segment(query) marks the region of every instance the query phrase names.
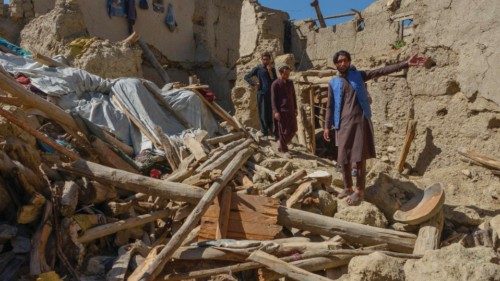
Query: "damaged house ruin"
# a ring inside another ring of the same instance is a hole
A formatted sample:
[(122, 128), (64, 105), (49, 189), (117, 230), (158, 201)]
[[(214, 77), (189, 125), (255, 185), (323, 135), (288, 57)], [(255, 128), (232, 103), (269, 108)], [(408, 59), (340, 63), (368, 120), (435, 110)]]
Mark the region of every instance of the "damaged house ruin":
[[(322, 14), (321, 1), (304, 1), (317, 16), (313, 19), (293, 19), (284, 11), (268, 8), (253, 0), (11, 0), (3, 4), (0, 27), (0, 280), (457, 280), (500, 280), (500, 147), (499, 42), (498, 1), (376, 0), (364, 10), (346, 10), (334, 15)], [(331, 56), (338, 50), (349, 50), (356, 69), (373, 69), (403, 61), (417, 52), (428, 58), (424, 67), (407, 69), (366, 82), (373, 112), (372, 119), (377, 155), (367, 163), (365, 200), (355, 207), (337, 197), (344, 186), (334, 144), (323, 139), (328, 99), (328, 82), (338, 73)], [(297, 132), (291, 143), (291, 158), (278, 151), (276, 141), (260, 136), (256, 92), (243, 77), (270, 51), (275, 65), (289, 65), (297, 102)], [(346, 22), (327, 26), (325, 19), (346, 18)]]

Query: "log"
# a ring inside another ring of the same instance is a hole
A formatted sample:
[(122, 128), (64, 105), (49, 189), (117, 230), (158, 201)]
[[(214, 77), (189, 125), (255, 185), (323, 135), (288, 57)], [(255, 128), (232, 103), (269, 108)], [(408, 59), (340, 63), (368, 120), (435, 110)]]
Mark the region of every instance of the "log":
[(85, 231), (82, 236), (78, 237), (78, 242), (82, 243), (86, 243), (97, 239), (103, 237), (113, 234), (120, 231), (137, 227), (154, 221), (158, 219), (167, 217), (167, 216), (171, 215), (171, 210), (162, 210), (149, 214), (141, 215), (127, 219), (91, 228)]
[(49, 67), (68, 67), (64, 64), (54, 60), (51, 58), (46, 56), (39, 53), (34, 53), (33, 58), (36, 61), (40, 63)]
[(417, 122), (412, 119), (409, 119), (407, 125), (406, 135), (404, 143), (399, 159), (397, 166), (398, 173), (402, 173), (404, 169), (404, 166), (406, 162), (407, 155), (408, 155), (411, 144), (415, 136)]
[(34, 234), (32, 238), (32, 249), (30, 253), (30, 275), (36, 276), (44, 272), (51, 271), (51, 269), (46, 260), (46, 255), (45, 251), (49, 237), (52, 231), (52, 204), (49, 200), (45, 206), (44, 216), (38, 228)]
[(443, 229), (444, 223), (444, 212), (442, 209), (440, 212), (428, 221), (421, 225), (415, 243), (413, 254), (425, 254), (426, 251), (438, 249), (440, 245), (441, 241), (441, 234)]
[(314, 274), (298, 267), (289, 263), (283, 261), (275, 257), (260, 250), (257, 250), (251, 254), (248, 258), (248, 260), (257, 262), (274, 271), (289, 278), (296, 280), (313, 281), (328, 281), (331, 279), (318, 275)]
[(72, 135), (78, 138), (78, 127), (76, 123), (69, 113), (66, 112), (57, 106), (38, 96), (32, 93), (26, 89), (5, 72), (0, 70), (0, 89), (18, 98), (26, 107), (35, 108), (41, 111), (50, 119), (62, 125)]
[(139, 270), (134, 271), (129, 278), (130, 281), (139, 280), (153, 280), (156, 275), (161, 271), (166, 263), (172, 256), (175, 251), (182, 243), (191, 230), (196, 226), (203, 214), (208, 208), (218, 194), (234, 176), (251, 155), (254, 152), (252, 148), (248, 148), (239, 152), (225, 169), (219, 182), (215, 182), (200, 200), (198, 204), (185, 221), (179, 230), (175, 233), (167, 244), (155, 258), (148, 264)]
[(60, 201), (60, 210), (62, 215), (66, 217), (71, 217), (74, 213), (75, 212), (78, 201), (79, 186), (74, 182), (72, 181), (68, 181), (64, 183), (64, 184)]
[(110, 146), (100, 139), (95, 137), (91, 137), (90, 140), (92, 146), (99, 155), (98, 156), (99, 159), (108, 166), (133, 173), (138, 173), (138, 170), (136, 169), (124, 160), (109, 147)]
[(194, 155), (190, 155), (189, 157), (184, 159), (180, 162), (179, 167), (175, 172), (170, 175), (166, 177), (166, 180), (173, 182), (181, 182), (186, 179), (190, 177), (195, 171), (196, 167), (198, 163), (199, 162), (195, 161)]
[(460, 148), (458, 151), (459, 154), (470, 159), (479, 164), (487, 168), (495, 170), (500, 170), (500, 161), (497, 160), (493, 158), (479, 153), (479, 152), (472, 150), (468, 150), (464, 148)]
[(208, 159), (199, 166), (195, 171), (199, 172), (207, 166), (211, 164), (216, 160), (222, 155), (232, 150), (239, 145), (240, 145), (246, 140), (244, 139), (241, 139), (234, 141), (226, 145), (222, 148), (216, 149), (211, 151), (210, 154), (209, 159)]
[[(71, 151), (57, 143), (45, 135), (38, 131), (32, 128), (27, 124), (20, 120), (13, 114), (1, 108), (0, 109), (0, 115), (9, 121), (36, 138), (46, 144), (53, 148), (60, 153), (72, 160), (76, 160), (80, 158), (79, 155)], [(2, 83), (0, 81), (0, 86)], [(1, 72), (0, 75), (1, 78)]]
[(239, 152), (249, 146), (253, 143), (253, 140), (249, 139), (248, 139), (244, 141), (244, 142), (223, 154), (217, 157), (214, 161), (207, 165), (202, 168), (201, 169), (201, 165), (198, 169), (195, 170), (198, 172), (211, 171), (209, 170), (221, 169)]
[(286, 207), (290, 208), (308, 194), (312, 192), (312, 181), (305, 181), (307, 182), (302, 183), (295, 191), (286, 202)]
[(295, 189), (292, 187), (287, 187), (272, 195), (271, 198), (280, 199), (286, 199), (289, 195), (293, 193)]
[(219, 143), (224, 143), (237, 140), (245, 137), (246, 136), (244, 132), (233, 132), (235, 133), (230, 133), (225, 135), (211, 138), (207, 139), (206, 142), (209, 145), (215, 145)]
[(326, 23), (322, 13), (320, 7), (318, 0), (312, 0), (310, 4), (314, 8), (318, 18), (319, 23), (321, 28), (325, 28), (326, 27)]
[(168, 136), (168, 135), (164, 134), (162, 130), (158, 125), (155, 129), (155, 131), (158, 136), (165, 154), (165, 157), (170, 165), (172, 171), (176, 171), (179, 167), (180, 161), (179, 155), (177, 153)]
[(246, 163), (246, 167), (254, 171), (259, 172), (263, 172), (267, 174), (273, 182), (277, 180), (277, 173), (265, 167), (259, 165), (249, 161)]
[(263, 195), (270, 196), (287, 187), (295, 183), (306, 176), (307, 174), (308, 173), (304, 170), (302, 169), (298, 171), (278, 182), (270, 186), (263, 191)]
[(141, 39), (137, 40), (137, 41), (142, 50), (145, 57), (152, 65), (160, 76), (165, 84), (170, 83), (171, 80), (169, 76), (160, 63), (159, 63), (154, 54), (150, 49), (145, 41)]
[(416, 237), (414, 234), (364, 225), (345, 221), (304, 211), (283, 207), (278, 208), (278, 224), (283, 226), (292, 227), (303, 230), (309, 231), (313, 233), (328, 236), (332, 236), (339, 235), (348, 241), (365, 245), (373, 245), (387, 243), (390, 249), (395, 251), (408, 253), (412, 252)]
[(142, 83), (158, 102), (161, 107), (162, 107), (168, 112), (173, 115), (174, 118), (186, 129), (192, 128), (191, 127), (187, 120), (180, 114), (172, 108), (170, 104), (166, 101), (160, 92), (150, 84), (152, 82), (148, 82), (144, 81)]
[(219, 195), (217, 199), (220, 210), (218, 221), (216, 228), (215, 239), (223, 239), (227, 237), (227, 233), (228, 229), (231, 206), (232, 190), (231, 186), (226, 186), (223, 190)]
[(114, 185), (118, 188), (134, 192), (138, 192), (153, 196), (159, 196), (167, 199), (195, 203), (203, 196), (204, 190), (200, 188), (188, 185), (156, 179), (119, 170), (108, 167), (91, 162), (82, 160), (78, 160), (70, 164), (63, 164), (56, 167), (59, 171), (80, 175), (106, 184)]
[(187, 147), (195, 157), (196, 160), (202, 162), (200, 161), (205, 161), (208, 157), (208, 156), (204, 149), (202, 144), (195, 139), (195, 138), (191, 136), (187, 136), (183, 138), (184, 144)]
[(192, 176), (182, 181), (182, 183), (200, 187), (202, 187), (208, 184), (210, 184), (221, 176), (222, 171), (217, 169), (215, 170), (209, 171), (205, 171)]
[(0, 103), (5, 104), (12, 105), (18, 107), (22, 107), (23, 105), (20, 99), (19, 98), (3, 96), (0, 96)]
[(114, 263), (112, 267), (106, 275), (106, 281), (120, 281), (125, 280), (125, 278), (127, 271), (132, 256), (137, 248), (132, 245), (126, 245), (119, 248), (118, 252), (118, 256)]

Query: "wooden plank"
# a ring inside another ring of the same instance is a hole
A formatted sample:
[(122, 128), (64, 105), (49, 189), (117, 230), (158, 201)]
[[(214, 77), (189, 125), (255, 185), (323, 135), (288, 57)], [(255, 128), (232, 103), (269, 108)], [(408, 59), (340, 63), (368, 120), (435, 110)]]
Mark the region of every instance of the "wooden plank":
[(245, 133), (241, 132), (233, 132), (235, 133), (231, 133), (221, 136), (219, 136), (207, 139), (206, 142), (207, 144), (211, 145), (215, 145), (219, 143), (224, 143), (240, 139), (246, 136)]
[(215, 235), (215, 239), (221, 239), (226, 238), (227, 233), (229, 224), (230, 211), (231, 207), (232, 189), (230, 186), (227, 186), (218, 197), (217, 203), (219, 206), (220, 211), (218, 217), (216, 231)]
[(472, 160), (477, 163), (478, 163), (483, 166), (494, 170), (500, 170), (500, 161), (488, 156), (479, 153), (479, 152), (472, 150), (468, 150), (464, 148), (460, 148), (458, 151), (459, 154)]
[(297, 183), (300, 179), (304, 178), (307, 174), (306, 170), (301, 169), (291, 175), (276, 183), (270, 186), (263, 191), (263, 195), (270, 196), (291, 185)]
[(307, 281), (331, 281), (331, 279), (318, 275), (312, 273), (298, 267), (289, 263), (285, 262), (281, 260), (276, 257), (266, 253), (260, 250), (257, 250), (251, 254), (247, 259), (251, 261), (257, 262), (274, 271), (289, 278), (296, 280)]

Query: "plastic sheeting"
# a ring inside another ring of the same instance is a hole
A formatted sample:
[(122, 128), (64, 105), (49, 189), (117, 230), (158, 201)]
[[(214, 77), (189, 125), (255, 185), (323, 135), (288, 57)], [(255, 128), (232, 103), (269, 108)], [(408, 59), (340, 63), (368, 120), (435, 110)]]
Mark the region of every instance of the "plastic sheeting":
[[(153, 83), (148, 81), (134, 78), (123, 78), (112, 80), (107, 80), (83, 70), (69, 67), (47, 67), (28, 58), (24, 58), (8, 54), (0, 53), (0, 64), (10, 73), (23, 73), (31, 79), (33, 85), (49, 95), (59, 97), (58, 105), (67, 110), (72, 110), (95, 124), (106, 128), (124, 142), (133, 146), (136, 153), (152, 147), (150, 140), (137, 129), (113, 101), (112, 96), (116, 97), (124, 108), (139, 120), (141, 124), (152, 133), (157, 125), (169, 136), (179, 136), (185, 129), (173, 115), (162, 108), (155, 98), (141, 82), (148, 83), (160, 91)], [(161, 91), (163, 97), (171, 106), (177, 112), (186, 119), (192, 128), (206, 130), (211, 137), (219, 130), (218, 124), (212, 114), (196, 94), (188, 90), (177, 90)]]

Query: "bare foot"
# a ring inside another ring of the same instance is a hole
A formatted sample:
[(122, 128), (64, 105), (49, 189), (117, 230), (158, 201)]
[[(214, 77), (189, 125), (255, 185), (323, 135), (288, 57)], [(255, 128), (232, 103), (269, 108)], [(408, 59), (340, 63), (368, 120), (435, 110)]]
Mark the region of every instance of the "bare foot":
[(355, 206), (359, 205), (364, 198), (364, 195), (362, 191), (356, 191), (352, 193), (346, 200), (349, 206)]
[(341, 199), (346, 197), (350, 195), (354, 192), (352, 188), (344, 188), (337, 196), (337, 198)]

